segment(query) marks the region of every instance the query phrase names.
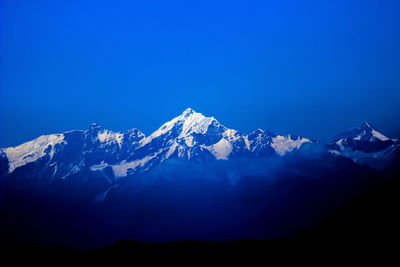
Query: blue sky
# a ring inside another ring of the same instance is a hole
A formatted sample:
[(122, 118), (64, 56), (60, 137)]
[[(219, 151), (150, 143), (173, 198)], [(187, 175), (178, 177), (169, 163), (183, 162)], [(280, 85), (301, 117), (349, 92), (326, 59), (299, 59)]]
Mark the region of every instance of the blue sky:
[(370, 121), (382, 132), (390, 136), (400, 136), (400, 0), (373, 1), (156, 1), (0, 1), (0, 147), (12, 146), (45, 134), (75, 129), (87, 129), (92, 121), (112, 130), (123, 130), (136, 127), (148, 135), (166, 121), (180, 114), (185, 108), (190, 107), (203, 114), (215, 117), (226, 126), (246, 133), (258, 128), (268, 129), (278, 133), (292, 133), (318, 139), (328, 140), (339, 131), (352, 127), (364, 121)]

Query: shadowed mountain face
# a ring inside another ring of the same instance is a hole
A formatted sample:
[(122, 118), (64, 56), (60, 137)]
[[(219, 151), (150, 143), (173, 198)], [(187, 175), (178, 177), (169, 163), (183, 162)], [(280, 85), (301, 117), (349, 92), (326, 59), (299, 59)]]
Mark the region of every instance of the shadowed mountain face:
[(381, 170), (392, 164), (396, 157), (399, 157), (400, 147), (399, 139), (390, 139), (380, 133), (369, 123), (363, 123), (360, 127), (338, 134), (334, 139), (332, 143), (328, 144), (329, 152), (353, 159), (353, 161), (359, 164), (364, 164), (377, 170)]
[(387, 138), (367, 123), (337, 136), (332, 143), (327, 144), (294, 135), (284, 136), (260, 129), (248, 134), (243, 134), (222, 125), (215, 119), (187, 109), (179, 116), (164, 124), (148, 137), (136, 129), (119, 132), (112, 132), (94, 124), (87, 130), (43, 136), (19, 146), (0, 150), (1, 185), (0, 190), (0, 238), (9, 242), (54, 246), (81, 247), (104, 246), (122, 239), (145, 241), (200, 240), (272, 239), (290, 237), (315, 225), (331, 212), (386, 177), (398, 172), (400, 140)]

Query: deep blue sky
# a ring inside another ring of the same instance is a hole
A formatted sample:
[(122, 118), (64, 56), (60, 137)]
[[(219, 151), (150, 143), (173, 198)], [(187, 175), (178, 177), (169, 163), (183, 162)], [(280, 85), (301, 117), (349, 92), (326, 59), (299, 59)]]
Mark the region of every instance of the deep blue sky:
[(212, 115), (225, 125), (243, 132), (249, 132), (257, 128), (269, 129), (278, 133), (293, 133), (328, 141), (335, 133), (369, 120), (381, 131), (390, 136), (400, 135), (400, 0), (360, 1), (259, 1), (52, 1), (16, 1), (6, 0), (0, 2), (0, 146), (4, 147), (18, 144), (44, 134), (76, 129), (87, 129), (92, 121), (112, 130), (122, 130), (136, 127), (148, 134), (189, 106), (206, 115)]

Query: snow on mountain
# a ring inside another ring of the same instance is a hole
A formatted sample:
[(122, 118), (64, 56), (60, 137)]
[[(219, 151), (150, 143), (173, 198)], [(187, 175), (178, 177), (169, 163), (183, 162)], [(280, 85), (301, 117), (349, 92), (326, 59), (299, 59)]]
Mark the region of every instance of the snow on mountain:
[(227, 160), (229, 156), (229, 155), (232, 151), (232, 144), (224, 138), (222, 138), (219, 142), (209, 147), (208, 148), (210, 152), (214, 155), (216, 159), (221, 160), (219, 159)]
[(139, 146), (139, 141), (144, 138), (144, 134), (136, 129), (129, 130), (121, 132), (114, 132), (104, 129), (96, 124), (92, 124), (88, 130), (84, 131), (78, 130), (70, 131), (60, 134), (45, 135), (38, 138), (15, 147), (6, 148), (4, 151), (9, 162), (8, 173), (12, 173), (16, 169), (23, 166), (27, 166), (30, 163), (38, 163), (37, 168), (41, 169), (44, 174), (47, 171), (51, 172), (53, 177), (58, 177), (62, 179), (78, 172), (85, 167), (102, 163), (109, 164), (113, 164), (119, 162), (132, 154), (135, 149)]
[(49, 154), (50, 159), (53, 158), (55, 145), (65, 142), (63, 134), (53, 134), (51, 135), (44, 135), (37, 138), (31, 141), (27, 142), (15, 147), (11, 147), (4, 149), (5, 154), (6, 154), (9, 161), (9, 172), (13, 172), (17, 168), (31, 162), (33, 162)]
[(257, 157), (261, 157), (275, 154), (275, 149), (271, 146), (273, 142), (272, 138), (276, 137), (277, 135), (271, 132), (260, 130), (262, 129), (257, 129), (257, 130), (245, 136), (245, 141), (247, 150), (248, 150)]
[(209, 126), (214, 123), (217, 124), (219, 123), (212, 117), (206, 117), (201, 114), (196, 112), (192, 109), (188, 108), (179, 116), (164, 124), (157, 130), (148, 137), (141, 142), (141, 146), (144, 146), (149, 143), (153, 140), (161, 136), (171, 133), (177, 135), (175, 138), (180, 139), (184, 139), (185, 143), (188, 147), (192, 147), (194, 145), (193, 140), (193, 134), (205, 134), (207, 131)]
[[(147, 137), (137, 129), (115, 132), (104, 128), (96, 124), (92, 124), (87, 130), (75, 130), (57, 134), (45, 135), (15, 147), (0, 149), (0, 180), (4, 177), (17, 177), (21, 175), (27, 178), (38, 178), (47, 182), (58, 180), (70, 183), (74, 181), (101, 184), (101, 193), (95, 198), (101, 201), (113, 190), (119, 187), (121, 177), (128, 177), (148, 171), (169, 159), (175, 159), (204, 161), (258, 158), (265, 158), (273, 156), (284, 156), (301, 148), (303, 144), (317, 142), (304, 137), (293, 135), (279, 135), (272, 132), (259, 129), (248, 134), (244, 134), (224, 126), (213, 117), (207, 117), (189, 108), (180, 115), (165, 123), (158, 129)], [(380, 133), (370, 123), (365, 123), (361, 126), (337, 135), (332, 143), (327, 144), (328, 151), (334, 155), (350, 158), (357, 164), (366, 165), (377, 170), (381, 170), (392, 163), (394, 159), (400, 158), (400, 141), (390, 139)]]
[[(35, 166), (44, 172), (63, 179), (81, 171), (85, 170), (105, 175), (111, 184), (113, 177), (123, 177), (147, 171), (167, 159), (178, 158), (189, 160), (225, 160), (239, 158), (266, 157), (274, 155), (282, 156), (298, 149), (305, 143), (315, 142), (307, 138), (293, 135), (280, 135), (259, 129), (249, 134), (242, 134), (221, 124), (213, 117), (207, 117), (189, 108), (180, 115), (165, 123), (157, 130), (147, 137), (137, 129), (115, 132), (103, 128), (97, 124), (93, 124), (85, 131), (76, 130), (60, 134), (46, 135), (18, 146), (4, 149), (4, 153), (9, 162), (8, 172), (12, 173), (17, 168), (38, 162)], [(357, 163), (366, 164), (375, 168), (383, 161), (390, 162), (394, 151), (398, 152), (399, 142), (395, 142), (377, 131), (370, 123), (364, 123), (359, 127), (342, 133), (336, 136), (333, 142), (328, 144), (329, 153), (351, 158)]]
[(363, 165), (367, 165), (372, 168), (376, 170), (381, 170), (391, 164), (393, 159), (395, 155), (394, 152), (398, 149), (398, 145), (391, 145), (379, 150), (372, 152), (367, 153), (363, 151), (344, 146), (340, 143), (342, 142), (338, 140), (338, 144), (341, 150), (330, 150), (331, 154), (340, 155), (352, 159), (356, 163)]
[(116, 176), (126, 176), (130, 172), (131, 174), (146, 170), (151, 166), (164, 161), (170, 158), (182, 158), (186, 159), (203, 158), (210, 158), (213, 154), (216, 159), (227, 159), (232, 150), (233, 143), (242, 137), (235, 130), (229, 129), (222, 125), (213, 117), (207, 117), (189, 108), (180, 115), (165, 123), (157, 130), (147, 137), (143, 138), (140, 142), (138, 149), (126, 160), (112, 167)]
[(122, 133), (115, 133), (111, 131), (106, 130), (98, 134), (98, 139), (101, 143), (105, 143), (116, 142), (121, 148), (122, 141), (124, 137), (124, 134)]
[(391, 140), (385, 136), (377, 131), (370, 123), (366, 122), (365, 122), (358, 127), (341, 133), (334, 137), (334, 142), (336, 142), (342, 139), (347, 140), (345, 139), (350, 139), (358, 141), (367, 141), (371, 142), (378, 141), (384, 141)]
[(118, 164), (114, 165), (111, 166), (115, 176), (118, 177), (123, 177), (128, 175), (128, 170), (134, 170), (138, 167), (144, 167), (151, 159), (155, 158), (158, 154), (153, 154), (155, 155), (147, 156), (139, 160), (132, 161), (130, 162), (126, 162), (124, 161)]
[(246, 136), (248, 150), (254, 153), (258, 156), (266, 155), (265, 153), (270, 154), (275, 153), (281, 156), (285, 155), (287, 153), (300, 148), (303, 143), (312, 142), (311, 140), (303, 137), (291, 135), (278, 135), (271, 132), (265, 131), (259, 129)]
[(312, 142), (308, 139), (299, 137), (294, 138), (290, 135), (286, 136), (279, 136), (269, 132), (258, 130), (259, 134), (253, 133), (249, 135), (244, 135), (235, 130), (227, 128), (221, 124), (213, 117), (207, 117), (188, 108), (182, 114), (163, 124), (160, 128), (150, 135), (142, 139), (139, 147), (133, 155), (123, 162), (112, 166), (115, 176), (125, 176), (147, 170), (151, 167), (170, 158), (197, 159), (208, 159), (227, 160), (231, 158), (248, 157), (255, 156), (259, 157), (272, 155), (276, 153), (282, 156), (287, 153), (299, 148), (304, 142)]
[(381, 170), (390, 164), (395, 156), (394, 152), (398, 150), (399, 146), (396, 141), (396, 140), (388, 138), (379, 132), (369, 123), (365, 122), (358, 127), (341, 133), (334, 137), (333, 142), (328, 144), (328, 148), (330, 153), (350, 158), (355, 162), (359, 164), (367, 165), (377, 170)]
[[(213, 117), (207, 117), (189, 108), (180, 115), (165, 123), (157, 130), (147, 137), (137, 129), (120, 132), (114, 132), (103, 128), (96, 124), (92, 124), (87, 131), (72, 131), (62, 134), (43, 136), (14, 148), (6, 148), (5, 152), (9, 161), (9, 172), (13, 172), (17, 168), (42, 158), (46, 158), (45, 163), (40, 167), (51, 170), (53, 174), (64, 178), (85, 168), (95, 172), (102, 171), (111, 168), (114, 176), (118, 177), (130, 175), (144, 171), (170, 158), (197, 159), (207, 159), (226, 160), (231, 158), (250, 157), (265, 157), (277, 154), (281, 156), (298, 148), (305, 142), (311, 142), (307, 138), (277, 135), (267, 131), (258, 130), (248, 135), (242, 134), (221, 124)], [(56, 144), (64, 144), (60, 146), (55, 149)]]
[(282, 136), (278, 135), (276, 137), (272, 138), (272, 142), (271, 146), (275, 149), (276, 153), (282, 156), (283, 155), (294, 150), (295, 149), (299, 149), (303, 143), (311, 142), (312, 141), (308, 139), (303, 137), (294, 137), (293, 139), (291, 135), (286, 136)]

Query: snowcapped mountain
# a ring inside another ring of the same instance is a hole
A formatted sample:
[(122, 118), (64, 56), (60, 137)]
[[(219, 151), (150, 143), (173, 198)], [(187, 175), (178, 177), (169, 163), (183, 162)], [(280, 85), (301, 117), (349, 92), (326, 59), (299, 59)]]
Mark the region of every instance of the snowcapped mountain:
[[(397, 175), (400, 158), (400, 140), (387, 138), (367, 123), (338, 135), (328, 144), (295, 135), (280, 135), (269, 131), (258, 129), (248, 134), (244, 134), (223, 125), (214, 118), (206, 116), (187, 108), (182, 114), (163, 124), (158, 130), (147, 136), (137, 129), (114, 132), (93, 123), (87, 130), (75, 130), (57, 134), (45, 135), (15, 147), (0, 149), (0, 239), (5, 236), (13, 240), (13, 233), (38, 233), (38, 238), (56, 242), (81, 244), (84, 233), (89, 246), (99, 247), (99, 242), (124, 239), (155, 241), (201, 239), (205, 233), (222, 233), (221, 238), (235, 239), (254, 238), (276, 238), (276, 233), (295, 233), (303, 230), (303, 226), (315, 223), (355, 194), (383, 176), (379, 171), (387, 166), (394, 167), (385, 169), (385, 174), (394, 170), (393, 175)], [(227, 227), (227, 222), (234, 223), (234, 227)], [(49, 233), (43, 237), (43, 230)]]
[(367, 165), (377, 170), (383, 169), (392, 163), (393, 160), (399, 151), (399, 143), (397, 139), (390, 139), (379, 132), (369, 123), (365, 122), (358, 127), (341, 133), (334, 137), (333, 142), (328, 145), (329, 151), (334, 154), (350, 158), (357, 163)]
[[(221, 124), (213, 117), (207, 117), (189, 108), (180, 115), (162, 125), (159, 129), (148, 136), (136, 129), (119, 132), (114, 132), (93, 124), (86, 131), (76, 130), (59, 134), (45, 135), (15, 147), (6, 148), (1, 151), (0, 157), (6, 167), (4, 173), (10, 174), (15, 171), (27, 169), (35, 176), (41, 177), (45, 176), (52, 180), (56, 178), (63, 179), (83, 171), (102, 174), (109, 180), (133, 175), (144, 172), (169, 159), (177, 158), (187, 160), (224, 160), (242, 158), (263, 158), (276, 155), (283, 156), (298, 149), (305, 143), (312, 143), (316, 142), (304, 137), (292, 135), (281, 135), (259, 129), (249, 134), (242, 134)], [(327, 145), (330, 153), (353, 159), (356, 163), (365, 164), (377, 169), (388, 165), (399, 149), (399, 142), (388, 138), (377, 131), (369, 123), (364, 123), (359, 127), (337, 135), (332, 142)]]
[(334, 139), (335, 142), (341, 140), (341, 139), (350, 140), (369, 142), (383, 141), (387, 141), (390, 139), (385, 136), (377, 131), (370, 123), (366, 122), (365, 122), (358, 127), (341, 133), (337, 135)]
[(9, 163), (8, 173), (14, 172), (17, 168), (34, 165), (45, 170), (51, 169), (53, 177), (65, 178), (87, 167), (94, 172), (98, 171), (111, 170), (113, 177), (123, 177), (145, 171), (170, 158), (180, 158), (188, 160), (196, 159), (203, 160), (224, 160), (243, 157), (265, 157), (277, 154), (281, 156), (299, 148), (304, 143), (312, 141), (306, 138), (290, 135), (285, 136), (279, 135), (266, 131), (258, 130), (247, 135), (221, 125), (214, 117), (207, 117), (188, 108), (179, 116), (164, 124), (157, 130), (147, 137), (137, 129), (120, 132), (115, 132), (104, 129), (94, 123), (87, 131), (76, 130), (60, 134), (46, 135), (18, 146), (3, 149)]

